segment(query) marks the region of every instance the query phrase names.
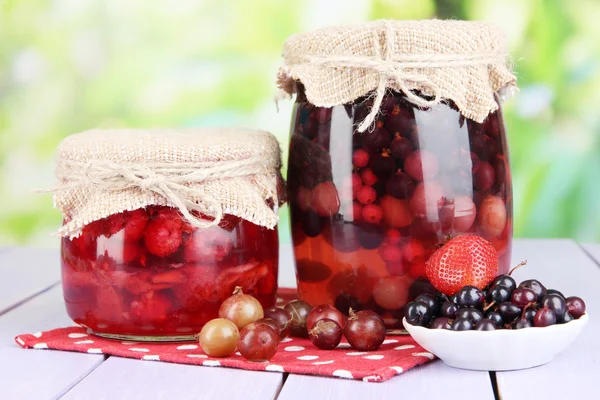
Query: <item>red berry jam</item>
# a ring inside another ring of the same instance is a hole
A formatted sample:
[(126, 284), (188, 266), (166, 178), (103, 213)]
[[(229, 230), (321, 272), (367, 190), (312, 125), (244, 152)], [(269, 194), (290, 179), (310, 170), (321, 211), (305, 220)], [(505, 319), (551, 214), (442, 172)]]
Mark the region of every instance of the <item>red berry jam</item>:
[(409, 104), (401, 94), (390, 94), (384, 99), (381, 113), (371, 128), (361, 134), (356, 128), (372, 107), (372, 100), (361, 99), (352, 104), (327, 108), (316, 107), (307, 101), (300, 88), (294, 111), (288, 169), (288, 187), (291, 210), (291, 222), (300, 299), (312, 304), (352, 304), (352, 309), (371, 309), (381, 314), (389, 327), (399, 327), (405, 304), (419, 294), (432, 290), (425, 276), (425, 260), (450, 237), (467, 233), (480, 235), (490, 241), (499, 253), (501, 274), (507, 272), (510, 260), (512, 232), (512, 197), (506, 138), (500, 110), (489, 115), (483, 123), (477, 123), (462, 116), (452, 104), (442, 104), (430, 109), (420, 109)]
[(206, 229), (194, 229), (175, 209), (159, 206), (151, 207), (113, 215), (85, 226), (81, 235), (73, 239), (63, 238), (61, 251), (63, 287), (68, 314), (75, 322), (89, 328), (95, 333), (110, 337), (155, 340), (178, 340), (193, 339), (205, 323), (217, 317), (220, 304), (231, 295), (236, 286), (242, 287), (243, 292), (256, 297), (265, 308), (274, 306), (277, 287), (278, 239), (277, 230), (264, 228), (237, 217), (227, 215), (218, 226)]

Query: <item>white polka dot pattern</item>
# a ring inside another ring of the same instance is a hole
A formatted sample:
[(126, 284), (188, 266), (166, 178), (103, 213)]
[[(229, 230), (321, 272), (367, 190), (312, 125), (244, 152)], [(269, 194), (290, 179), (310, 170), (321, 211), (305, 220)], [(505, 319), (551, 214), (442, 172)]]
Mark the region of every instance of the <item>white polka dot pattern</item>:
[(306, 356), (301, 356), (297, 357), (298, 360), (307, 361), (314, 360), (319, 358), (319, 356), (313, 355), (304, 355)]
[(291, 352), (295, 352), (304, 350), (305, 348), (301, 346), (288, 346), (283, 349), (286, 351)]
[(192, 344), (185, 344), (187, 345), (183, 345), (177, 346), (177, 350), (190, 350), (197, 349), (198, 347), (198, 345)]

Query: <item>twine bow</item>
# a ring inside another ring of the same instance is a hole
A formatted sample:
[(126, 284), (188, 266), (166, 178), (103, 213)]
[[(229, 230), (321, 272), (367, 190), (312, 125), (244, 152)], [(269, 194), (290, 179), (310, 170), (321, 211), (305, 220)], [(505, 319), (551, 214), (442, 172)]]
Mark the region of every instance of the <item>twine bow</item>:
[[(57, 176), (63, 183), (57, 187), (43, 192), (52, 193), (84, 187), (89, 187), (106, 191), (121, 191), (134, 188), (155, 193), (165, 199), (180, 211), (183, 216), (194, 226), (200, 228), (206, 228), (218, 225), (223, 217), (224, 212), (221, 202), (204, 191), (201, 184), (207, 180), (240, 177), (256, 174), (269, 173), (277, 168), (276, 164), (271, 165), (262, 158), (255, 157), (242, 160), (193, 163), (163, 163), (141, 164), (124, 164), (100, 160), (94, 160), (86, 162), (68, 161), (61, 164), (61, 170), (57, 172)], [(199, 212), (214, 219), (208, 220), (193, 214), (193, 210)]]
[[(464, 55), (458, 54), (396, 54), (395, 47), (394, 28), (390, 21), (383, 21), (385, 28), (381, 38), (378, 29), (373, 29), (373, 56), (306, 55), (290, 60), (292, 64), (303, 64), (307, 63), (334, 68), (353, 68), (364, 69), (379, 73), (379, 81), (375, 91), (373, 105), (369, 113), (358, 127), (359, 132), (363, 132), (373, 124), (379, 112), (387, 88), (393, 83), (406, 96), (407, 100), (419, 107), (429, 107), (440, 103), (442, 99), (442, 89), (425, 73), (412, 72), (417, 69), (432, 68), (461, 67), (479, 65), (486, 65), (505, 61), (507, 55), (501, 50)], [(278, 85), (284, 91), (291, 94), (294, 87), (288, 82), (293, 80), (290, 75), (288, 66), (284, 66), (279, 73), (283, 76), (278, 76)], [(420, 88), (421, 95), (414, 93), (409, 87), (409, 82)], [(426, 98), (422, 94), (432, 96), (431, 100)]]

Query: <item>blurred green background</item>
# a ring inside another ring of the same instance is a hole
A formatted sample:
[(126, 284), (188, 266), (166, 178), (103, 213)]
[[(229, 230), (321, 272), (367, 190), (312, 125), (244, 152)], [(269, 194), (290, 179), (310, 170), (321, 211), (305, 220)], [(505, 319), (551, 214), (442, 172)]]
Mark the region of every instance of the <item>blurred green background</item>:
[[(401, 19), (444, 18), (489, 20), (506, 29), (517, 72), (521, 93), (505, 105), (515, 191), (515, 235), (523, 237), (570, 237), (587, 242), (600, 240), (600, 114), (597, 110), (600, 103), (600, 0), (486, 0), (395, 0), (294, 0), (178, 0), (170, 3), (141, 0), (0, 0), (0, 245), (18, 244), (55, 245), (59, 242), (48, 234), (60, 225), (60, 214), (52, 208), (51, 196), (36, 196), (32, 190), (53, 185), (53, 154), (58, 143), (66, 135), (93, 127), (125, 127), (216, 125), (239, 125), (268, 129), (279, 138), (285, 155), (292, 102), (282, 103), (278, 114), (272, 99), (282, 43), (288, 35), (328, 25), (388, 18)], [(286, 216), (281, 225), (282, 236), (288, 241)]]

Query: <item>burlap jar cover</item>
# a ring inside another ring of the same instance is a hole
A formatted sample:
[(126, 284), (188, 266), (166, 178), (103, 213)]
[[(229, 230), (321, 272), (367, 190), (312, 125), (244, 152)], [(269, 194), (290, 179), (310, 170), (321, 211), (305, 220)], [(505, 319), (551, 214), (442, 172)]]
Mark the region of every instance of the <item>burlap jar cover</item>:
[(66, 137), (58, 147), (56, 173), (60, 185), (53, 189), (56, 205), (64, 215), (64, 223), (58, 232), (62, 236), (73, 237), (79, 235), (83, 227), (92, 222), (126, 210), (132, 210), (152, 205), (167, 205), (177, 208), (195, 227), (204, 228), (218, 224), (224, 214), (237, 216), (261, 226), (272, 228), (277, 224), (277, 207), (284, 200), (279, 143), (269, 132), (227, 128), (206, 128), (177, 130), (165, 129), (143, 130), (92, 130)]
[(493, 95), (498, 92), (503, 96), (510, 94), (516, 89), (516, 79), (510, 67), (504, 36), (500, 30), (486, 23), (446, 20), (401, 21), (381, 20), (351, 26), (333, 27), (291, 36), (286, 40), (283, 50), (284, 63), (278, 74), (278, 86), (285, 94), (292, 95), (296, 90), (296, 82), (302, 82), (308, 102), (320, 107), (330, 107), (351, 102), (365, 95), (374, 95), (372, 111), (359, 125), (359, 132), (367, 129), (376, 118), (386, 90), (401, 91), (415, 106), (428, 107), (450, 99), (465, 117), (480, 122), (499, 107)]

